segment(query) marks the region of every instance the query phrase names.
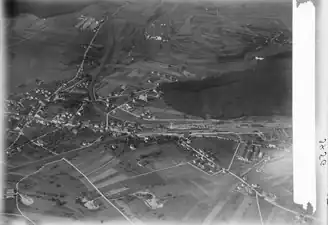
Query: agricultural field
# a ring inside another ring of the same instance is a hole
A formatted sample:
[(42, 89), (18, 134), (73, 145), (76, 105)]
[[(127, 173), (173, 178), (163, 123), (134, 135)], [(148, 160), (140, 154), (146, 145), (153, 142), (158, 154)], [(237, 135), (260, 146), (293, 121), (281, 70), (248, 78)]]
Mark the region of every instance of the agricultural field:
[[(122, 220), (122, 216), (108, 201), (101, 198), (97, 199), (96, 204), (99, 208), (90, 210), (77, 201), (82, 193), (92, 193), (94, 189), (92, 185), (85, 180), (78, 171), (69, 164), (62, 160), (44, 166), (40, 171), (30, 176), (19, 183), (18, 186), (22, 193), (33, 198), (33, 203), (30, 205), (19, 204), (18, 207), (22, 209), (27, 214), (32, 213), (31, 218), (33, 218), (33, 214), (38, 214), (49, 215), (61, 218), (67, 218), (84, 221), (97, 220), (106, 220), (110, 217), (110, 220)], [(88, 196), (91, 200), (95, 196)]]

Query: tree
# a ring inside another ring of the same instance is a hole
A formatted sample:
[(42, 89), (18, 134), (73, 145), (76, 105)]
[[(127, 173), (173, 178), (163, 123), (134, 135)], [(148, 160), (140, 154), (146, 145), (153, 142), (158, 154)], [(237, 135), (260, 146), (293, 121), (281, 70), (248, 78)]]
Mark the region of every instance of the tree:
[(311, 203), (309, 202), (308, 201), (307, 206), (306, 213), (310, 215), (313, 215), (314, 211), (314, 209)]

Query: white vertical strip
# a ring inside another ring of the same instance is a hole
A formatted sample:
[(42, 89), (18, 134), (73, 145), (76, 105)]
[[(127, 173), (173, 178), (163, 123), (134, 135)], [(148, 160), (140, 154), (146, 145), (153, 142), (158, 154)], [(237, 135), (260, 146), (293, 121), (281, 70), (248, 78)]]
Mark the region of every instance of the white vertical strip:
[[(316, 62), (316, 122), (317, 164), (317, 198), (318, 200), (317, 205), (318, 215), (321, 219), (323, 224), (328, 224), (327, 217), (328, 212), (326, 198), (327, 200), (327, 165), (319, 165), (323, 160), (327, 160), (327, 154), (326, 158), (319, 156), (328, 150), (328, 90), (327, 86), (328, 82), (328, 63), (327, 59), (328, 43), (327, 44), (328, 36), (327, 29), (323, 29), (327, 27), (327, 0), (323, 1), (320, 1), (316, 8), (317, 8), (317, 31)], [(326, 149), (322, 150), (319, 147), (319, 141), (323, 141), (327, 137), (327, 145)]]
[(305, 209), (308, 202), (316, 209), (316, 173), (315, 128), (315, 9), (311, 2), (303, 3), (297, 8), (294, 0), (293, 13), (293, 100), (293, 169), (294, 203), (302, 204)]
[[(0, 124), (0, 134), (1, 150), (4, 149), (4, 132), (5, 128), (4, 121), (4, 102), (6, 82), (5, 79), (5, 64), (6, 66), (5, 59), (5, 51), (4, 53), (5, 47), (5, 23), (7, 22), (4, 18), (3, 4), (0, 4), (0, 36), (0, 53), (1, 51), (0, 60), (0, 68), (1, 72), (0, 79), (0, 85), (3, 85), (2, 89), (0, 93), (0, 111), (1, 115)], [(4, 155), (4, 151), (1, 151), (0, 156), (0, 172), (1, 176), (0, 187), (1, 196), (3, 196), (2, 190), (3, 191), (4, 190), (2, 186), (4, 183), (5, 178), (4, 173), (4, 162), (5, 158)], [(0, 209), (2, 213), (3, 205), (5, 201), (1, 201), (0, 205)]]

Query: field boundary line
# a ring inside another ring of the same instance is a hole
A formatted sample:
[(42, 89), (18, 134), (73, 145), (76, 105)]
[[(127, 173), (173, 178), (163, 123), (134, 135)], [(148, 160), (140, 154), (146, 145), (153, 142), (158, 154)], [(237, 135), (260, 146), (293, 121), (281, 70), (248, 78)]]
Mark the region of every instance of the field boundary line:
[(74, 164), (67, 160), (68, 159), (63, 158), (64, 161), (70, 165), (84, 177), (98, 193), (99, 194), (103, 197), (106, 202), (108, 203), (120, 213), (131, 225), (135, 225), (124, 213), (109, 200), (89, 179), (84, 173), (77, 168)]
[(261, 224), (262, 225), (264, 225), (263, 219), (260, 207), (258, 195), (256, 192), (256, 198), (257, 208), (259, 213)]
[(175, 165), (159, 169), (150, 171), (145, 173), (140, 174), (127, 178), (126, 180), (134, 179), (135, 178), (148, 175), (154, 173), (162, 171), (171, 169), (175, 168), (189, 164), (189, 162), (183, 162), (179, 163)]
[(239, 149), (241, 143), (239, 142), (237, 145), (236, 149), (234, 153), (230, 163), (227, 169), (228, 170), (230, 170), (236, 156)]
[(229, 165), (227, 169), (228, 170), (230, 170), (235, 158), (240, 146), (242, 140), (241, 139), (240, 135), (236, 133), (235, 133), (231, 132), (238, 137), (239, 141), (233, 156)]
[[(274, 201), (271, 201), (264, 198), (264, 200), (270, 204), (287, 212), (291, 213), (295, 215), (302, 215), (306, 218), (312, 219), (312, 220), (316, 221), (320, 221), (319, 219), (313, 216), (309, 215), (305, 215), (301, 213), (285, 207)], [(263, 196), (247, 182), (241, 178), (241, 177), (230, 171), (227, 171), (228, 173), (229, 174), (237, 179), (241, 182), (248, 186), (251, 189), (258, 195)]]

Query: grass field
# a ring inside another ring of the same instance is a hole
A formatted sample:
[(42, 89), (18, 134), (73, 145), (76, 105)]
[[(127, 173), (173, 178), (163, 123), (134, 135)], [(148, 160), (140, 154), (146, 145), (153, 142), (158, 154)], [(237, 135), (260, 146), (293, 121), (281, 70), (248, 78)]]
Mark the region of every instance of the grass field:
[[(159, 221), (181, 221), (186, 223), (211, 224), (218, 222), (223, 223), (231, 221), (250, 221), (255, 224), (260, 223), (257, 205), (255, 198), (234, 191), (238, 181), (226, 174), (219, 174), (215, 176), (210, 176), (186, 163), (191, 159), (188, 155), (171, 144), (165, 144), (158, 146), (140, 146), (137, 151), (130, 151), (125, 144), (121, 144), (117, 151), (123, 153), (119, 156), (113, 156), (116, 154), (103, 145), (66, 157), (72, 163), (87, 176), (88, 180), (79, 172), (63, 160), (45, 167), (19, 184), (21, 191), (36, 199), (34, 204), (28, 207), (24, 206), (20, 207), (27, 213), (32, 216), (42, 212), (46, 215), (51, 212), (52, 216), (79, 218), (90, 219), (97, 217), (104, 221), (108, 220), (109, 216), (119, 219), (123, 219), (104, 202), (95, 187), (131, 218), (149, 224)], [(287, 152), (278, 152), (271, 150), (266, 153), (277, 159), (265, 165), (260, 173), (253, 169), (248, 175), (248, 182), (258, 184), (266, 191), (276, 194), (280, 205), (301, 212), (300, 208), (292, 203), (292, 173), (291, 154)], [(198, 138), (193, 141), (193, 147), (211, 148), (223, 167), (228, 167), (236, 146), (235, 142), (220, 140), (209, 138), (204, 139)], [(260, 199), (261, 213), (263, 219), (268, 224), (280, 222), (289, 222), (293, 220), (293, 214), (287, 213)], [(151, 209), (142, 201), (130, 195), (138, 191), (149, 191), (164, 203), (163, 208)], [(74, 203), (74, 198), (82, 192), (101, 206), (100, 210), (91, 212), (78, 204)], [(231, 168), (232, 173), (241, 174), (253, 165), (245, 164), (235, 159)], [(150, 161), (148, 166), (140, 167), (135, 159), (145, 157)], [(69, 213), (65, 214), (66, 208), (54, 206), (56, 199), (68, 202), (64, 205), (68, 208)], [(16, 182), (22, 176), (11, 177)], [(161, 154), (154, 157), (150, 156), (157, 152)], [(42, 190), (47, 190), (44, 194)], [(89, 183), (90, 180), (94, 186)]]
[[(94, 190), (93, 186), (85, 180), (81, 179), (81, 175), (77, 171), (64, 161), (60, 161), (47, 166), (46, 166), (36, 174), (30, 176), (19, 184), (19, 188), (22, 193), (26, 194), (34, 199), (34, 203), (29, 206), (20, 205), (18, 206), (28, 214), (29, 212), (36, 213), (40, 213), (44, 215), (49, 215), (59, 217), (63, 217), (74, 218), (80, 220), (88, 219), (97, 220), (105, 220), (110, 218), (110, 220), (121, 220), (123, 219), (119, 212), (105, 201), (103, 199), (99, 199), (97, 203), (100, 204), (100, 208), (95, 211), (91, 211), (76, 202), (76, 198), (83, 193), (88, 193)], [(92, 195), (87, 197), (92, 199)], [(102, 213), (105, 209), (106, 213)]]

